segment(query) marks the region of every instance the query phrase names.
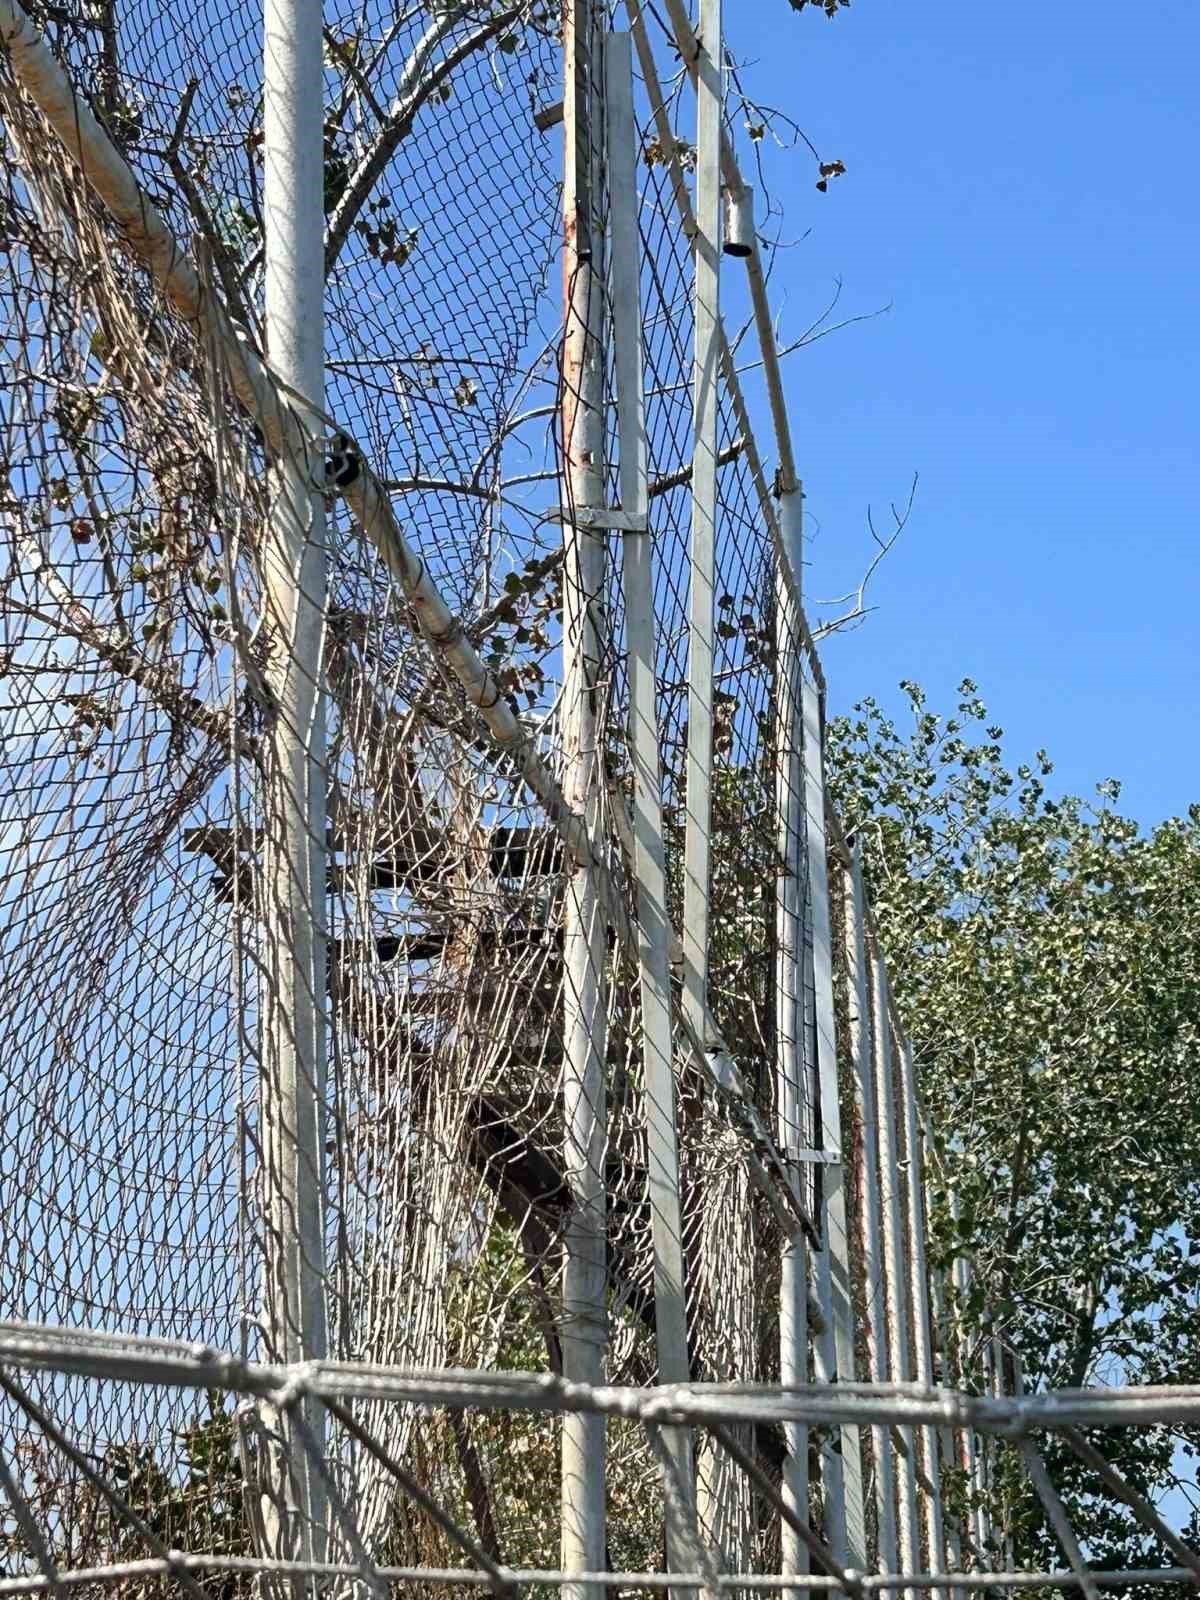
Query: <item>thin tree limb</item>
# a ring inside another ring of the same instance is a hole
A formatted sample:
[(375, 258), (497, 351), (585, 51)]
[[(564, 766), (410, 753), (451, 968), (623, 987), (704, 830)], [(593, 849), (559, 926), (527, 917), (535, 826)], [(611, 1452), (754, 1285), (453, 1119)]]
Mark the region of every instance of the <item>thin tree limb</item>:
[(361, 1425), (348, 1406), (331, 1398), (325, 1398), (327, 1409), (356, 1441), (395, 1479), (405, 1493), (415, 1500), (442, 1531), (488, 1575), (493, 1594), (500, 1600), (513, 1600), (514, 1589), (497, 1562), (456, 1522), (403, 1466), (378, 1444), (369, 1431)]
[(903, 532), (912, 511), (918, 484), (918, 475), (914, 474), (909, 496), (902, 512), (898, 511), (894, 504), (891, 508), (895, 526), (891, 534), (885, 539), (875, 529), (872, 510), (868, 509), (868, 524), (877, 549), (860, 582), (855, 590), (834, 599), (816, 602), (821, 605), (839, 605), (851, 602), (849, 609), (839, 616), (813, 629), (813, 640), (818, 641), (831, 634), (860, 622), (872, 608), (865, 605), (866, 589), (881, 563), (890, 552)]
[(430, 56), (465, 16), (465, 8), (458, 8), (436, 20), (420, 39), (401, 78), (397, 94), (372, 145), (351, 176), (329, 220), (325, 252), (325, 268), (327, 275), (334, 267), (358, 215), (399, 144), (411, 129), (417, 114), (455, 69), (518, 18), (524, 6), (516, 5), (496, 14), (455, 45), (425, 76), (421, 76)]
[[(650, 481), (646, 490), (648, 498), (654, 498), (691, 482), (693, 474), (693, 463), (689, 463)], [(745, 437), (738, 437), (718, 454), (716, 461), (717, 467), (728, 465), (737, 459), (746, 449)]]
[(327, 49), (337, 68), (343, 69), (361, 94), (380, 124), (386, 122), (387, 114), (379, 104), (365, 76), (353, 58), (353, 48), (344, 47), (330, 28), (326, 25), (322, 31)]

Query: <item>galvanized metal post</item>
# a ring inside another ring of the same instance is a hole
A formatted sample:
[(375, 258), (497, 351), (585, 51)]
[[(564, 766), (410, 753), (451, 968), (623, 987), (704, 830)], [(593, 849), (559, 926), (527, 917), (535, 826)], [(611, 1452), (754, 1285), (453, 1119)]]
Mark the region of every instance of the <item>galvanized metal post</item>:
[[(807, 882), (811, 943), (814, 1062), (820, 1124), (820, 1143), (826, 1159), (817, 1169), (823, 1244), (817, 1260), (817, 1291), (826, 1319), (815, 1349), (818, 1381), (853, 1382), (855, 1375), (853, 1308), (838, 1079), (823, 759), (823, 731), (820, 695), (806, 672), (800, 675), (803, 713)], [(840, 1560), (860, 1570), (865, 1564), (865, 1532), (860, 1437), (857, 1425), (842, 1426), (836, 1448), (832, 1439), (822, 1452), (825, 1523), (831, 1547)]]
[[(292, 455), (272, 465), (271, 506), (264, 544), (265, 605), (272, 644), (269, 672), (273, 703), (264, 782), (263, 977), (260, 1000), (262, 1185), (268, 1259), (264, 1266), (264, 1329), (271, 1359), (292, 1362), (320, 1359), (327, 1354), (322, 1177), (326, 1051), (326, 733), (321, 661), (326, 579), (326, 551), (319, 424), (303, 416)], [(266, 329), (271, 363), (284, 381), (319, 409), (323, 403), (323, 81), (321, 0), (266, 0), (264, 22), (264, 236)], [(276, 1442), (263, 1520), (268, 1539), (282, 1556), (324, 1560), (328, 1533), (324, 1486), (290, 1413), (265, 1414)], [(324, 1450), (324, 1406), (308, 1398), (299, 1407), (309, 1437)]]
[[(889, 1382), (910, 1381), (905, 1250), (898, 1168), (898, 1143), (896, 1133), (893, 1047), (890, 1017), (890, 995), (882, 952), (877, 948), (872, 952), (873, 1006), (875, 1021), (875, 1080), (888, 1324)], [(899, 1570), (904, 1573), (915, 1572), (919, 1554), (915, 1440), (912, 1425), (902, 1425), (898, 1430), (905, 1448), (897, 1463), (899, 1526)], [(915, 1600), (916, 1591), (910, 1588), (903, 1590), (908, 1600)]]
[[(948, 1387), (954, 1387), (954, 1378), (949, 1369), (949, 1335), (946, 1296), (946, 1277), (943, 1270), (938, 1269), (932, 1276), (934, 1323), (940, 1331), (943, 1362), (941, 1382)], [(963, 1571), (964, 1550), (961, 1527), (956, 1521), (944, 1522), (949, 1570)], [(952, 1464), (956, 1469), (963, 1466), (958, 1430), (949, 1424), (940, 1429), (940, 1458), (943, 1464)], [(960, 1589), (950, 1590), (951, 1600), (963, 1600), (964, 1591)]]
[[(932, 1330), (932, 1311), (926, 1253), (926, 1222), (923, 1160), (912, 1049), (907, 1039), (900, 1044), (900, 1087), (904, 1106), (907, 1167), (907, 1196), (910, 1248), (909, 1257), (915, 1375), (919, 1384), (933, 1385)], [(930, 1572), (944, 1573), (946, 1549), (942, 1513), (939, 1442), (936, 1428), (928, 1424), (920, 1429), (923, 1463), (930, 1487), (922, 1496)]]
[[(800, 618), (792, 597), (797, 591), (780, 571), (776, 580), (776, 816), (779, 869), (776, 892), (776, 1080), (777, 1140), (798, 1198), (807, 1205), (810, 1201), (797, 1157), (810, 1142), (804, 1083), (804, 781), (802, 745)], [(784, 1241), (781, 1258), (779, 1339), (781, 1384), (804, 1385), (809, 1380), (807, 1246), (802, 1230), (794, 1228)], [(809, 1520), (808, 1430), (801, 1422), (784, 1423), (785, 1454), (781, 1489), (784, 1503), (803, 1520)], [(802, 498), (798, 491), (782, 501), (781, 523), (794, 576), (798, 581), (802, 546)], [(781, 1575), (803, 1575), (809, 1572), (809, 1548), (785, 1520), (781, 1524)]]
[[(595, 195), (601, 177), (600, 12), (593, 0), (570, 0), (564, 12), (564, 337), (561, 418), (564, 464), (561, 492), (564, 548), (563, 591), (563, 688), (564, 792), (568, 805), (586, 820), (589, 836), (594, 838), (601, 784), (597, 703), (602, 592), (605, 579), (605, 536), (577, 513), (604, 505), (604, 284)], [(606, 1278), (606, 1018), (602, 992), (606, 930), (595, 868), (590, 864), (576, 868), (568, 885), (564, 908), (563, 1077), (564, 1163), (571, 1200), (565, 1231), (562, 1344), (564, 1375), (569, 1382), (602, 1383), (607, 1335)], [(599, 1416), (566, 1413), (563, 1422), (561, 1473), (561, 1561), (565, 1572), (603, 1569), (605, 1562), (605, 1425)], [(599, 1586), (571, 1582), (563, 1587), (568, 1600), (602, 1600)]]
[(720, 146), (723, 97), (721, 0), (701, 0), (697, 44), (697, 134), (694, 263), (694, 432), (692, 478), (693, 508), (690, 578), (688, 742), (686, 756), (686, 807), (683, 941), (685, 1014), (697, 1034), (703, 1038), (707, 982), (713, 715), (714, 587), (717, 500), (716, 471), (720, 357), (719, 289), (721, 208)]
[[(967, 1472), (968, 1486), (974, 1508), (969, 1520), (969, 1533), (976, 1547), (980, 1561), (984, 1560), (990, 1546), (991, 1533), (990, 1520), (986, 1506), (986, 1441), (979, 1438), (969, 1426), (964, 1432), (964, 1464)], [(954, 1284), (960, 1307), (965, 1306), (971, 1287), (971, 1267), (967, 1257), (959, 1256), (953, 1262)], [(958, 1355), (957, 1386), (965, 1391), (969, 1387), (964, 1356), (965, 1344), (961, 1322), (957, 1333)], [(957, 1196), (952, 1194), (950, 1200), (951, 1215), (956, 1225), (960, 1219), (960, 1206)]]
[[(623, 532), (623, 573), (630, 701), (630, 745), (634, 770), (633, 831), (638, 892), (638, 941), (650, 1207), (655, 1264), (655, 1310), (658, 1381), (687, 1382), (689, 1372), (673, 1055), (669, 922), (662, 818), (652, 581), (652, 548), (649, 529), (640, 290), (640, 245), (637, 208), (637, 138), (634, 114), (631, 40), (627, 33), (611, 33), (606, 40), (606, 105), (612, 259), (613, 344), (620, 446), (619, 479), (622, 509), (637, 526)], [(684, 1503), (677, 1508), (686, 1526), (670, 1510), (679, 1497), (668, 1496), (668, 1560), (674, 1566), (695, 1546), (694, 1479), (688, 1430), (675, 1428), (662, 1430)]]
[[(850, 1008), (849, 1020), (856, 1109), (861, 1129), (862, 1168), (858, 1211), (865, 1280), (866, 1338), (870, 1382), (889, 1382), (888, 1351), (879, 1187), (879, 1157), (871, 1016), (868, 986), (865, 932), (865, 897), (862, 880), (861, 853), (856, 842), (844, 884), (844, 932)], [(879, 1571), (893, 1574), (897, 1569), (894, 1452), (890, 1428), (875, 1423), (871, 1430)], [(888, 1026), (885, 1018), (874, 1026)]]

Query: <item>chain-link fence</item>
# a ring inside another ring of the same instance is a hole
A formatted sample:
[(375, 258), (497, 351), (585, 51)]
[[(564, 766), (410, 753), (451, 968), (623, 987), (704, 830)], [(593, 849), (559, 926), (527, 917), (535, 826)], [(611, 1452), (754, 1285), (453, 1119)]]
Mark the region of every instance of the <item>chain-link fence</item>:
[[(822, 677), (798, 601), (798, 489), (769, 319), (759, 318), (773, 444), (761, 445), (724, 329), (695, 316), (696, 239), (715, 247), (687, 77), (705, 66), (685, 12), (629, 4), (636, 88), (599, 8), (491, 1), (327, 9), (323, 120), (328, 419), (277, 380), (261, 312), (264, 265), (262, 23), (252, 6), (17, 6), (2, 10), (3, 434), (3, 1041), (3, 1592), (69, 1585), (234, 1593), (288, 1573), (440, 1592), (476, 1586), (862, 1588), (1015, 1585), (1001, 1510), (1013, 1472), (1027, 1472), (1062, 1537), (1070, 1568), (1037, 1583), (1093, 1586), (1031, 1442), (1034, 1430), (1190, 1416), (1190, 1393), (1025, 1397), (1011, 1352), (964, 1347), (955, 1311), (970, 1285), (927, 1264), (919, 1102), (853, 851), (825, 802)], [(271, 550), (284, 464), (299, 464), (328, 519), (327, 586), (280, 613)], [(320, 620), (319, 712), (290, 726), (279, 686), (300, 656), (291, 625), (307, 603)], [(692, 853), (703, 845), (701, 1012), (689, 1011)], [(708, 624), (694, 606), (705, 496), (715, 525)], [(568, 238), (565, 304), (558, 283), (562, 120), (568, 132)], [(1163, 1580), (1200, 1570), (1172, 1534), (1163, 1538)], [(320, 799), (300, 794), (285, 748), (317, 764)], [(1074, 1432), (1103, 1492), (1139, 1504)], [(725, 198), (743, 195), (725, 126)], [(702, 383), (714, 385), (713, 428), (699, 426)], [(761, 311), (763, 274), (750, 247), (750, 296)]]

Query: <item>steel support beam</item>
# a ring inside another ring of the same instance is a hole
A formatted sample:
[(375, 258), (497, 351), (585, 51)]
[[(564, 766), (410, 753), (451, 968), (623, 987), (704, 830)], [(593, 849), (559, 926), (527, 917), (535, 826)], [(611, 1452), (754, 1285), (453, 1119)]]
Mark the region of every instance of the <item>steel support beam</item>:
[[(818, 1380), (853, 1382), (855, 1375), (853, 1304), (837, 1059), (823, 754), (823, 723), (820, 693), (806, 674), (801, 674), (803, 717), (808, 908), (811, 930), (812, 995), (815, 1027), (815, 1065), (820, 1147), (842, 1157), (817, 1169), (817, 1185), (821, 1200), (822, 1248), (817, 1261), (817, 1289), (826, 1320), (815, 1347)], [(858, 1427), (842, 1427), (837, 1447), (831, 1441), (821, 1453), (826, 1529), (830, 1544), (839, 1560), (861, 1571), (865, 1564), (865, 1530), (860, 1437)]]
[[(933, 1316), (926, 1252), (926, 1220), (923, 1153), (912, 1048), (907, 1040), (902, 1040), (899, 1049), (900, 1089), (905, 1115), (905, 1141), (907, 1161), (907, 1194), (911, 1312), (913, 1332), (914, 1376), (918, 1382), (933, 1386), (932, 1322)], [(937, 1429), (927, 1425), (920, 1430), (922, 1464), (931, 1489), (922, 1496), (929, 1572), (940, 1573), (946, 1571), (946, 1544), (942, 1513), (940, 1445)]]
[[(799, 1201), (811, 1208), (810, 1179), (801, 1159), (813, 1142), (806, 1103), (804, 1058), (805, 874), (805, 802), (801, 684), (803, 667), (798, 628), (797, 585), (781, 570), (776, 577), (776, 816), (779, 869), (776, 893), (776, 1083), (777, 1139)], [(808, 1246), (801, 1229), (785, 1235), (781, 1257), (779, 1344), (781, 1383), (808, 1384)], [(785, 1452), (781, 1488), (784, 1504), (806, 1523), (809, 1519), (808, 1429), (800, 1422), (784, 1424)], [(804, 1575), (810, 1571), (810, 1550), (786, 1518), (781, 1525), (781, 1575)], [(780, 515), (791, 565), (798, 570), (802, 545), (802, 498), (798, 492), (785, 498)], [(795, 1600), (805, 1591), (788, 1591)]]
[[(290, 447), (273, 464), (263, 552), (265, 614), (272, 644), (268, 672), (273, 714), (266, 742), (264, 788), (263, 954), (259, 1006), (261, 1189), (264, 1237), (263, 1324), (271, 1359), (286, 1362), (322, 1360), (326, 1355), (323, 1168), (326, 1061), (326, 728), (321, 679), (326, 577), (323, 451), (306, 418), (291, 433)], [(264, 242), (266, 330), (272, 364), (282, 380), (318, 409), (323, 406), (323, 80), (321, 0), (266, 0), (264, 19)], [(321, 1402), (306, 1397), (294, 1413), (267, 1408), (263, 1422), (271, 1440), (263, 1524), (272, 1555), (325, 1560), (329, 1525), (325, 1489), (311, 1451), (324, 1451), (325, 1415)]]
[(686, 797), (683, 944), (684, 1013), (695, 1031), (702, 1033), (707, 993), (711, 802), (713, 747), (714, 590), (717, 526), (717, 471), (720, 358), (719, 286), (721, 209), (720, 150), (722, 110), (721, 0), (701, 0), (697, 53), (697, 114), (694, 266), (693, 475), (688, 674), (689, 680)]
[[(879, 1384), (889, 1380), (886, 1308), (880, 1198), (879, 1147), (865, 931), (866, 916), (860, 852), (856, 844), (844, 880), (844, 924), (852, 1065), (856, 1111), (861, 1131), (861, 1167), (858, 1209), (865, 1284), (866, 1338), (870, 1382)], [(889, 1428), (875, 1423), (871, 1431), (879, 1572), (897, 1572), (894, 1448)], [(875, 1027), (888, 1026), (886, 1017), (875, 1020)]]
[[(573, 513), (604, 506), (604, 279), (595, 200), (602, 177), (601, 12), (593, 0), (570, 0), (564, 11), (564, 333), (561, 429), (563, 448), (563, 720), (565, 801), (594, 840), (602, 785), (597, 697), (607, 536)], [(606, 1104), (605, 915), (593, 850), (569, 877), (564, 904), (563, 1065), (564, 1164), (571, 1201), (565, 1231), (562, 1342), (564, 1376), (568, 1382), (602, 1383), (607, 1342), (606, 1194), (605, 1190)], [(566, 1572), (598, 1571), (605, 1563), (605, 1428), (602, 1418), (571, 1414), (563, 1418), (560, 1557)], [(567, 1585), (568, 1600), (602, 1600), (600, 1586), (580, 1582)]]
[[(893, 1039), (890, 1018), (890, 995), (882, 952), (877, 948), (872, 951), (873, 1008), (875, 1019), (875, 1082), (879, 1145), (879, 1162), (886, 1285), (889, 1379), (893, 1383), (905, 1382), (910, 1376), (908, 1328), (908, 1285), (896, 1127)], [(899, 1547), (900, 1572), (915, 1572), (919, 1551), (915, 1439), (913, 1427), (902, 1425), (898, 1432), (905, 1448), (897, 1460)], [(905, 1589), (906, 1600), (913, 1600), (914, 1590)]]
[[(630, 529), (621, 536), (630, 704), (630, 746), (634, 774), (633, 813), (634, 863), (638, 886), (638, 950), (650, 1211), (654, 1253), (655, 1315), (659, 1383), (688, 1382), (689, 1366), (675, 1092), (670, 960), (671, 934), (667, 903), (661, 791), (652, 576), (652, 542), (649, 532)], [(606, 41), (613, 345), (619, 432), (619, 482), (622, 508), (634, 526), (646, 528), (648, 502), (637, 196), (637, 133), (634, 113), (631, 39), (627, 33), (611, 33)], [(694, 1470), (688, 1429), (668, 1428), (662, 1434), (680, 1493), (668, 1496), (668, 1560), (677, 1571), (695, 1544)]]

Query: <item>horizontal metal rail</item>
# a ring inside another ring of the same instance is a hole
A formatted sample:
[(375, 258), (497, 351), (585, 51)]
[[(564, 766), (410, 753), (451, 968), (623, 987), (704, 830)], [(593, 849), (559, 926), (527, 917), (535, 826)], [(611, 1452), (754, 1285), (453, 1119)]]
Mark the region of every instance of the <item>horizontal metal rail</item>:
[[(59, 1589), (120, 1580), (205, 1572), (361, 1579), (361, 1569), (351, 1565), (176, 1552), (169, 1559), (146, 1559), (57, 1573), (53, 1580), (39, 1575), (0, 1579), (0, 1596), (53, 1593)], [(1051, 1570), (1043, 1572), (992, 1572), (918, 1573), (907, 1576), (867, 1575), (857, 1578), (858, 1592), (887, 1594), (911, 1585), (934, 1593), (966, 1588), (984, 1592), (1048, 1587), (1067, 1591), (1081, 1587), (1073, 1571)], [(703, 1572), (657, 1573), (601, 1571), (566, 1574), (559, 1570), (500, 1567), (501, 1576), (508, 1585), (587, 1583), (611, 1588), (654, 1591), (702, 1586), (709, 1580)], [(481, 1569), (379, 1566), (375, 1572), (384, 1582), (459, 1585), (487, 1588), (494, 1585), (493, 1574)], [(1194, 1583), (1194, 1574), (1187, 1566), (1093, 1572), (1092, 1579), (1099, 1588)], [(794, 1575), (718, 1574), (717, 1581), (722, 1590), (783, 1591), (796, 1586)], [(834, 1576), (804, 1575), (804, 1589), (824, 1593), (845, 1593), (845, 1586)]]
[(402, 1368), (380, 1364), (327, 1361), (288, 1365), (252, 1363), (203, 1345), (3, 1321), (0, 1325), (0, 1363), (24, 1370), (50, 1370), (87, 1377), (265, 1397), (282, 1407), (304, 1392), (333, 1400), (369, 1398), (431, 1408), (510, 1409), (556, 1415), (572, 1409), (672, 1426), (803, 1420), (812, 1425), (840, 1426), (869, 1423), (966, 1427), (1012, 1440), (1040, 1431), (1082, 1427), (1194, 1423), (1200, 1419), (1200, 1386), (1137, 1386), (1056, 1390), (1019, 1396), (981, 1396), (915, 1384), (759, 1385), (728, 1383), (637, 1387), (572, 1384), (554, 1374)]

